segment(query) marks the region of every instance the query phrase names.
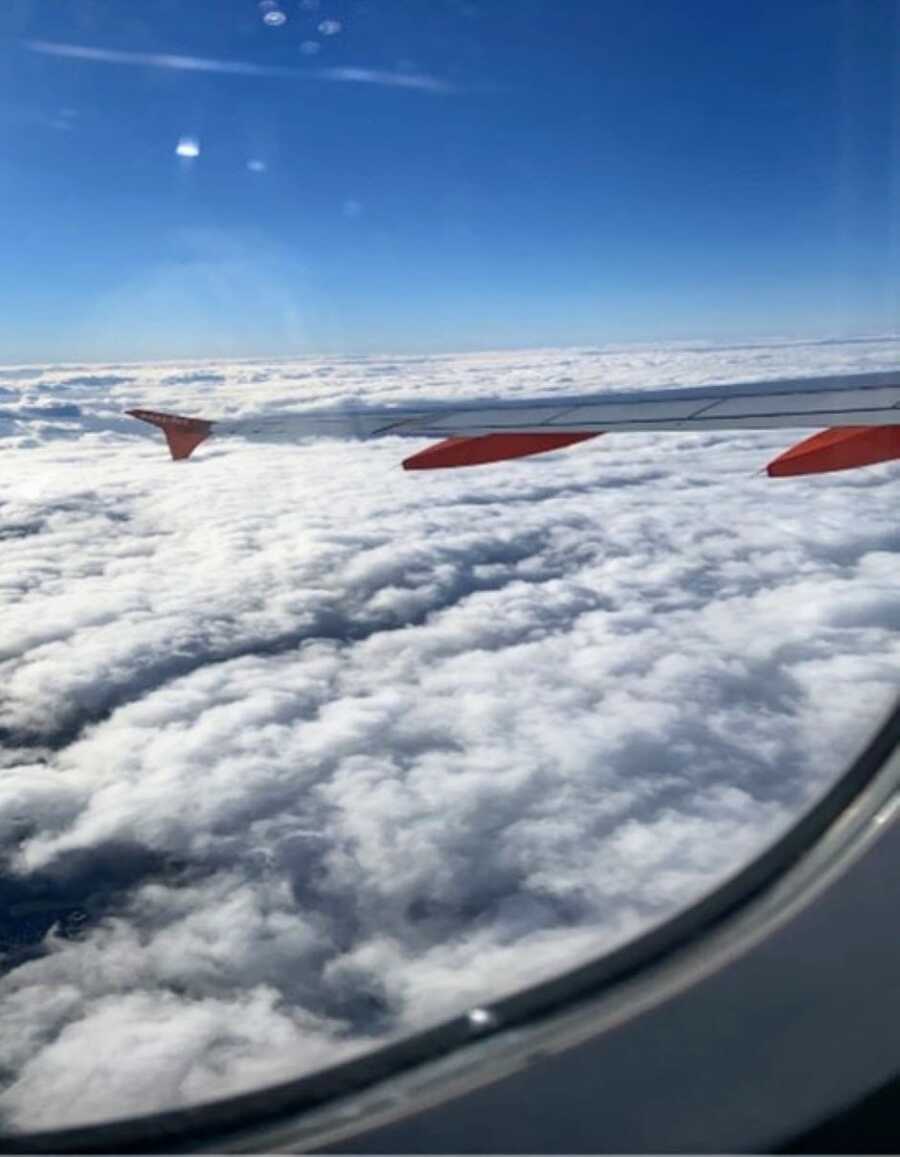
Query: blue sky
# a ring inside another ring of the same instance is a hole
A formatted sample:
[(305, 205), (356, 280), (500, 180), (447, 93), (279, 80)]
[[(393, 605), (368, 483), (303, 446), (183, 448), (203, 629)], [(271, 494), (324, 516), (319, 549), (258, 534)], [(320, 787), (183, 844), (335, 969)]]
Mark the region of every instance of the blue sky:
[[(897, 329), (900, 6), (896, 0), (730, 3), (683, 0), (422, 0), (140, 0), (16, 0), (0, 13), (0, 361), (423, 351), (649, 340), (886, 333)], [(179, 140), (197, 141), (198, 157), (177, 156)]]

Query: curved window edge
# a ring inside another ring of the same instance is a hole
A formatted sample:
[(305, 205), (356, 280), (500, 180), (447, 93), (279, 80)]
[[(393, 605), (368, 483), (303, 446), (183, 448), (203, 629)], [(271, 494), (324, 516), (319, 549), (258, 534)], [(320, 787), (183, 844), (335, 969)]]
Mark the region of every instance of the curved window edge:
[(623, 1024), (678, 993), (741, 954), (790, 919), (864, 853), (868, 844), (886, 829), (900, 785), (900, 702), (843, 775), (781, 836), (742, 869), (693, 904), (621, 947), (550, 979), (335, 1066), (297, 1079), (191, 1107), (82, 1127), (0, 1135), (0, 1152), (111, 1153), (198, 1151), (264, 1151), (285, 1147), (319, 1150), (493, 1084), (526, 1065)]

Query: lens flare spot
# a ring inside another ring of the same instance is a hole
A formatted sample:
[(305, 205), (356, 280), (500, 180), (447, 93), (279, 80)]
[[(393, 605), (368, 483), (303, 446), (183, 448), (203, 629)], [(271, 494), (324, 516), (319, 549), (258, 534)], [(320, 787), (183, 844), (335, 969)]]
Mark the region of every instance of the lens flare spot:
[(470, 1026), (474, 1031), (484, 1032), (496, 1027), (497, 1023), (496, 1015), (489, 1009), (482, 1007), (477, 1007), (469, 1011), (467, 1017)]

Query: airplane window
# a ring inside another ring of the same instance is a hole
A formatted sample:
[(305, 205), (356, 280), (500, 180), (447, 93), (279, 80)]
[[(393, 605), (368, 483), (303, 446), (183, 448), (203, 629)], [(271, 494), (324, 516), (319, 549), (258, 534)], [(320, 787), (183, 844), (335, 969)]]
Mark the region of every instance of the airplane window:
[(787, 829), (833, 783), (881, 723), (899, 689), (900, 408), (896, 0), (800, 0), (724, 6), (712, 0), (434, 0), (416, 5), (395, 0), (13, 0), (0, 10), (0, 234), (0, 833), (0, 1128), (17, 1133), (120, 1119), (212, 1100), (323, 1069), (471, 1009), (609, 952), (706, 895)]

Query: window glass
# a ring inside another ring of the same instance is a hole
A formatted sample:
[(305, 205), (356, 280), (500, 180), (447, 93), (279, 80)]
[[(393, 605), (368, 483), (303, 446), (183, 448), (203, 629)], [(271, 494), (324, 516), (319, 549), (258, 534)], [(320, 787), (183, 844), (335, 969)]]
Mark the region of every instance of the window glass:
[[(815, 428), (640, 427), (534, 457), (457, 470), (401, 471), (400, 462), (440, 437), (299, 437), (264, 420), (311, 411), (432, 406), (599, 394), (893, 371), (897, 366), (897, 7), (893, 0), (762, 2), (399, 0), (7, 0), (0, 13), (0, 826), (1, 1122), (8, 1131), (99, 1121), (207, 1100), (314, 1070), (604, 953), (706, 893), (787, 827), (842, 770), (884, 715), (898, 687), (898, 461), (829, 473), (770, 479), (764, 466)], [(221, 423), (187, 460), (171, 461), (160, 432), (126, 414), (135, 408)]]

